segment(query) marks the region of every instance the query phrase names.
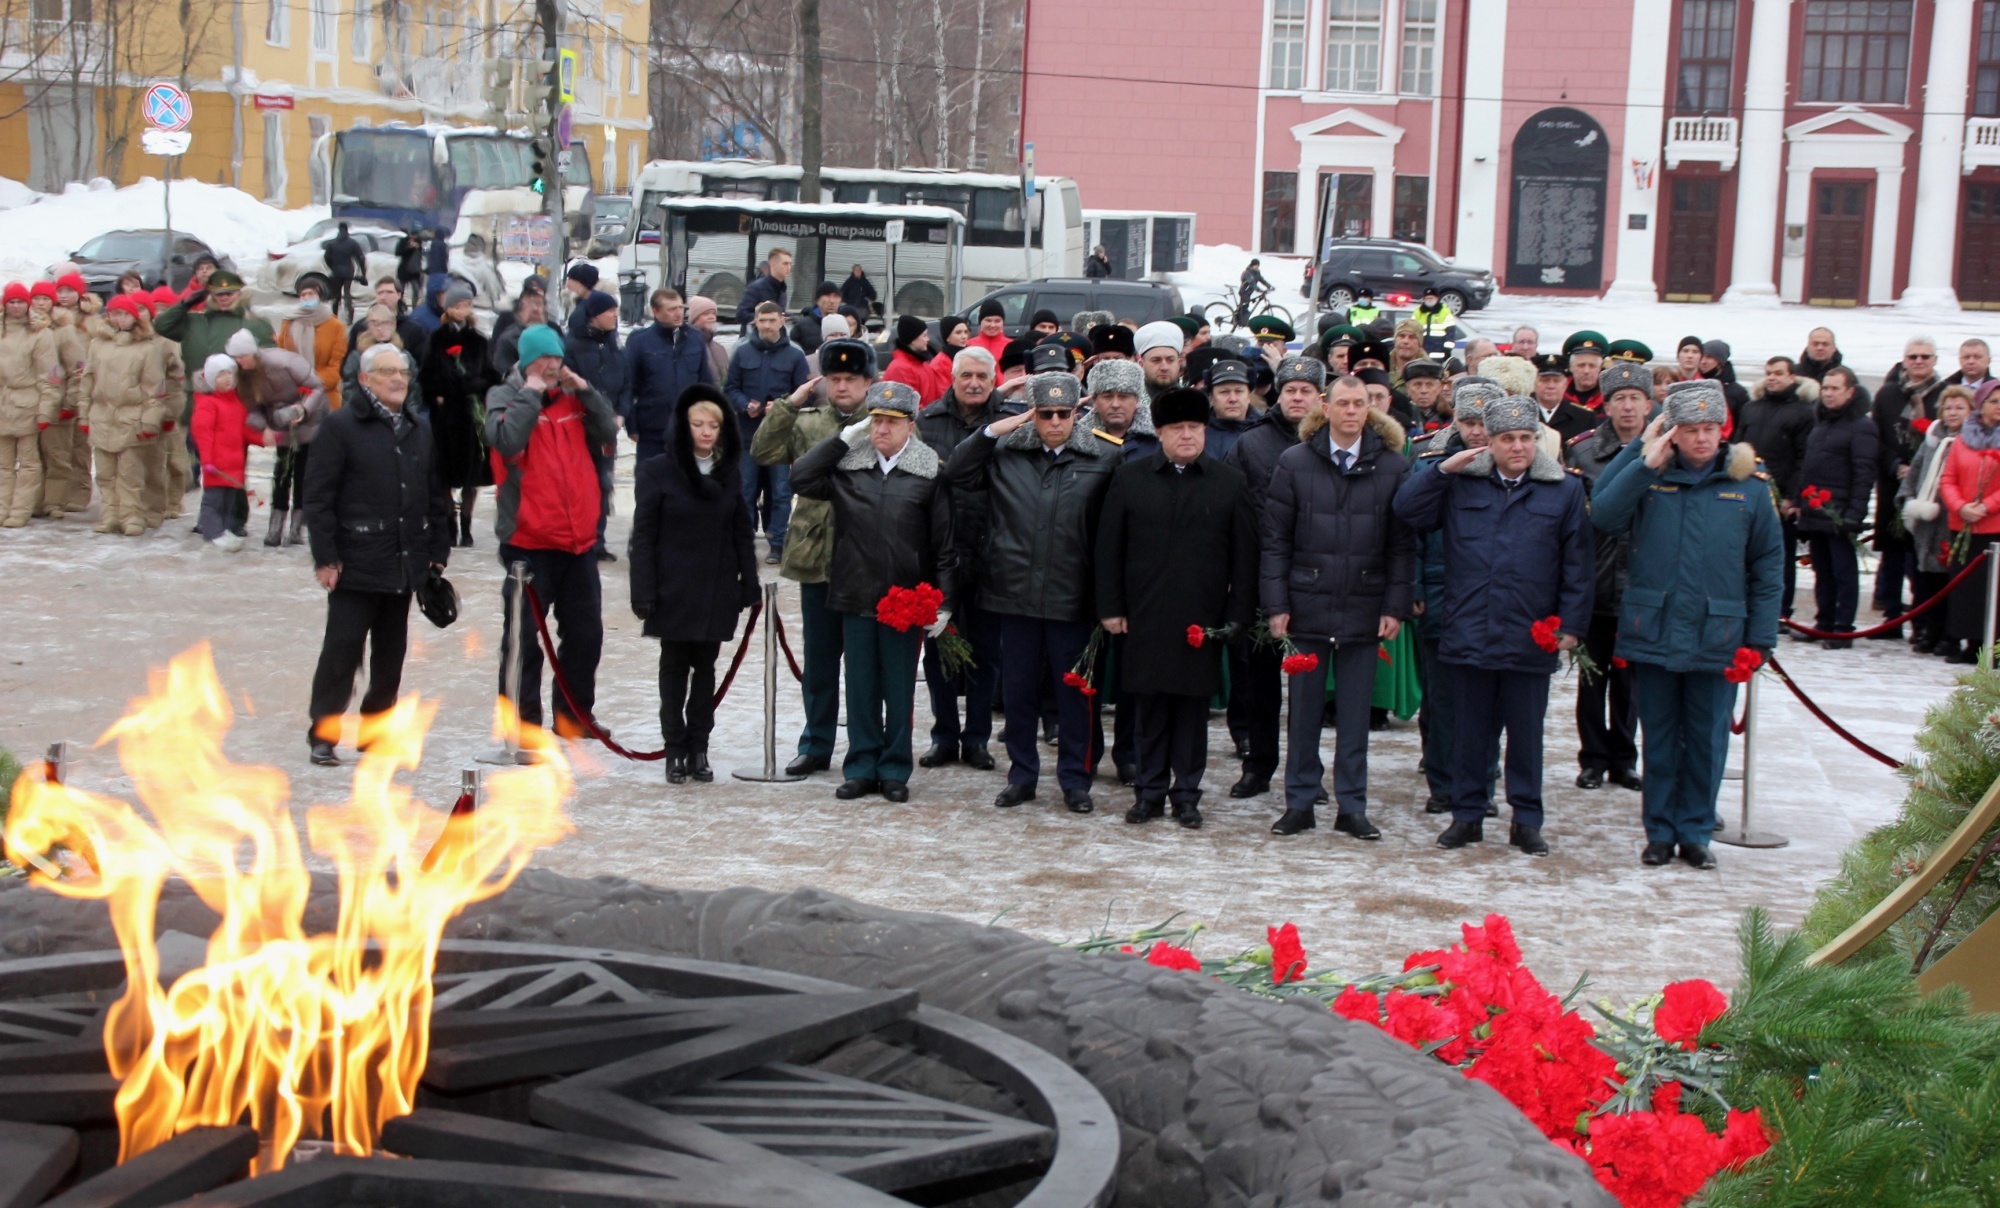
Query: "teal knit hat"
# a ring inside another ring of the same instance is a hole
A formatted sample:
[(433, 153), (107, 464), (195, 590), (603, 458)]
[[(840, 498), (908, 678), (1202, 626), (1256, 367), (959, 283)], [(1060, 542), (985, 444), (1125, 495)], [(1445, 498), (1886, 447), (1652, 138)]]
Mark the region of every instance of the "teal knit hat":
[(520, 338), (518, 346), (518, 366), (524, 370), (535, 360), (548, 356), (563, 357), (565, 352), (561, 336), (553, 329), (541, 323), (525, 328)]

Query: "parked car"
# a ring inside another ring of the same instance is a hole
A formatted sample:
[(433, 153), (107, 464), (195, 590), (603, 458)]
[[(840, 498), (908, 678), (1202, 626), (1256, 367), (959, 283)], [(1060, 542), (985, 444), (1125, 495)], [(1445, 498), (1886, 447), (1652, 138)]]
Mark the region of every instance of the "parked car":
[[(314, 223), (300, 240), (282, 249), (270, 252), (257, 284), (262, 289), (295, 297), (302, 283), (313, 282), (325, 298), (331, 291), (322, 244), (336, 235), (340, 220), (328, 218)], [(451, 247), (449, 276), (472, 287), (478, 305), (493, 310), (504, 306), (505, 287), (494, 263), (486, 253), (486, 238), (474, 232)], [(393, 251), (403, 232), (350, 219), (348, 233), (364, 247), (367, 269), (366, 280), (357, 281), (358, 293), (365, 293), (368, 283), (383, 277), (396, 277), (397, 262)]]
[(1353, 303), (1360, 288), (1371, 288), (1379, 304), (1409, 304), (1419, 300), (1426, 288), (1437, 288), (1441, 300), (1455, 315), (1486, 307), (1497, 288), (1491, 269), (1450, 264), (1422, 244), (1386, 239), (1340, 239), (1333, 244), (1328, 257), (1306, 279), (1305, 288), (1321, 307), (1342, 310)]
[(172, 251), (163, 256), (164, 228), (107, 231), (89, 240), (68, 256), (79, 268), (90, 291), (106, 298), (114, 291), (118, 277), (135, 269), (150, 288), (164, 282), (176, 290), (184, 289), (192, 276), (195, 262), (204, 255), (214, 258), (220, 268), (237, 271), (232, 259), (215, 251), (200, 238), (180, 231), (172, 232)]
[(616, 255), (624, 242), (632, 218), (633, 200), (627, 195), (598, 195), (594, 201), (593, 227), (586, 255), (593, 259)]
[(1041, 310), (1051, 310), (1066, 329), (1073, 315), (1084, 310), (1108, 310), (1119, 320), (1130, 319), (1142, 325), (1186, 311), (1177, 286), (1155, 282), (1081, 278), (1041, 278), (1001, 287), (974, 302), (961, 313), (976, 327), (980, 309), (990, 300), (999, 302), (1004, 309), (1008, 336), (1019, 336), (1028, 329), (1032, 315)]

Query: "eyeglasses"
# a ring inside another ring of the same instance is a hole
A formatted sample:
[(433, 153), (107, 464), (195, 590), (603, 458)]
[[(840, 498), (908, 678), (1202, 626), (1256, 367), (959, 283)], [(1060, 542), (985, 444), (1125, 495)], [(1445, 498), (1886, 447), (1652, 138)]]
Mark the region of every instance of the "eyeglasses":
[(1073, 409), (1037, 409), (1035, 413), (1038, 418), (1067, 419), (1073, 415)]
[(1936, 359), (1936, 354), (1927, 354), (1905, 353), (1905, 360), (1918, 360), (1927, 361)]
[(369, 370), (367, 375), (372, 376), (396, 378), (408, 378), (410, 374), (407, 368), (394, 368), (392, 369), (383, 369)]

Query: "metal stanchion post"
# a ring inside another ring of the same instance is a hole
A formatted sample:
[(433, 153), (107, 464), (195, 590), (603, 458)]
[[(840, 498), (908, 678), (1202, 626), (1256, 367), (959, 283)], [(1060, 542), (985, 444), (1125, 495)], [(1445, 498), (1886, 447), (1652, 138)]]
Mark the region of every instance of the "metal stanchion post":
[(1746, 685), (1745, 698), (1744, 748), (1740, 813), (1738, 825), (1715, 833), (1714, 840), (1733, 846), (1751, 848), (1779, 848), (1789, 845), (1789, 838), (1770, 832), (1757, 832), (1752, 829), (1752, 814), (1756, 765), (1757, 707), (1758, 687), (1761, 676), (1753, 674)]
[(66, 742), (59, 741), (49, 744), (45, 758), (45, 779), (50, 783), (62, 784), (67, 782), (67, 772), (69, 760)]
[(498, 750), (480, 758), (479, 762), (490, 764), (517, 765), (522, 762), (519, 713), (524, 643), (536, 641), (535, 636), (525, 633), (526, 619), (525, 587), (532, 579), (526, 561), (516, 560), (508, 565), (508, 580), (512, 588), (508, 611), (510, 643), (504, 681), (506, 698), (515, 706), (510, 730), (502, 737), (502, 745)]
[[(449, 814), (446, 825), (421, 863), (421, 868), (427, 872), (432, 871), (447, 852), (447, 840), (452, 835), (451, 820), (462, 817), (467, 818), (466, 827), (472, 826), (472, 819), (483, 796), (482, 773), (470, 768), (461, 770), (461, 792)], [(460, 841), (470, 841), (469, 829)]]
[(1986, 605), (1983, 632), (1983, 642), (1979, 658), (1981, 669), (1991, 670), (1993, 663), (1996, 634), (1996, 612), (2000, 612), (2000, 547), (1990, 547), (1986, 553), (1987, 569)]
[(788, 775), (778, 763), (776, 745), (778, 666), (780, 655), (777, 636), (777, 598), (778, 586), (774, 581), (763, 584), (763, 602), (762, 611), (764, 622), (763, 656), (764, 664), (764, 755), (762, 769), (738, 768), (731, 773), (735, 779), (754, 782), (792, 782), (805, 779), (803, 775)]

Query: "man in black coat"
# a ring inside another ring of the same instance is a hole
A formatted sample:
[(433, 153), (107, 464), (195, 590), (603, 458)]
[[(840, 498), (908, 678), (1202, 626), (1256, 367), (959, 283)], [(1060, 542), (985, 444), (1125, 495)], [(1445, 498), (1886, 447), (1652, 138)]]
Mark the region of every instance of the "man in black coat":
[[(1629, 531), (1596, 534), (1596, 574), (1593, 610), (1582, 644), (1601, 673), (1578, 681), (1576, 713), (1580, 742), (1578, 788), (1599, 790), (1606, 780), (1633, 791), (1642, 790), (1636, 742), (1638, 721), (1634, 670), (1617, 665), (1617, 633), (1631, 539)], [(1596, 429), (1566, 444), (1564, 464), (1579, 472), (1590, 489), (1626, 445), (1642, 436), (1652, 404), (1650, 369), (1628, 361), (1612, 361), (1600, 376), (1605, 419)]]
[(1099, 528), (1096, 564), (1097, 604), (1105, 631), (1124, 638), (1121, 686), (1134, 716), (1137, 799), (1124, 818), (1138, 824), (1162, 815), (1169, 800), (1175, 820), (1188, 829), (1200, 827), (1200, 781), (1207, 758), (1207, 707), (1221, 683), (1222, 646), (1248, 632), (1255, 610), (1257, 541), (1244, 478), (1237, 469), (1203, 456), (1210, 404), (1201, 391), (1178, 388), (1151, 404), (1160, 450), (1118, 468), (1106, 496)]
[(898, 382), (871, 384), (864, 401), (871, 422), (852, 425), (804, 454), (792, 467), (797, 495), (831, 501), (835, 520), (827, 605), (842, 616), (846, 685), (848, 746), (836, 798), (850, 800), (878, 792), (890, 802), (907, 802), (912, 758), (914, 687), (922, 634), (897, 629), (877, 619), (877, 607), (890, 589), (931, 584), (947, 601), (926, 631), (934, 638), (949, 623), (957, 563), (948, 499), (937, 454), (915, 435), (914, 421), (921, 402), (914, 390)]
[[(1895, 495), (1925, 435), (1913, 421), (1935, 421), (1937, 401), (1945, 382), (1939, 373), (1936, 343), (1929, 337), (1915, 337), (1906, 342), (1903, 358), (1874, 396), (1872, 413), (1877, 433), (1879, 453), (1875, 515), (1885, 519), (1876, 525), (1873, 544), (1881, 556), (1876, 571), (1873, 602), (1889, 619), (1899, 618), (1905, 610), (1903, 583), (1915, 569), (1914, 551), (1907, 532), (1900, 523)], [(1902, 630), (1898, 627), (1873, 635), (1888, 641), (1902, 638)]]
[[(1280, 658), (1274, 646), (1241, 642), (1228, 650), (1230, 685), (1227, 718), (1242, 764), (1241, 776), (1228, 792), (1232, 798), (1245, 799), (1268, 792), (1279, 759), (1279, 732), (1283, 698)], [(1244, 473), (1253, 515), (1261, 522), (1267, 490), (1282, 453), (1299, 443), (1299, 424), (1321, 407), (1327, 366), (1315, 359), (1295, 356), (1281, 359), (1275, 375), (1277, 397), (1260, 422), (1241, 434), (1224, 460)]]
[(1780, 355), (1767, 360), (1764, 379), (1751, 392), (1737, 419), (1734, 437), (1754, 447), (1778, 493), (1785, 556), (1780, 615), (1783, 620), (1791, 617), (1795, 597), (1798, 493), (1806, 483), (1801, 476), (1808, 438), (1814, 424), (1814, 407), (1819, 397), (1819, 381), (1796, 373), (1793, 359)]
[[(1543, 425), (1555, 431), (1563, 446), (1593, 430), (1599, 418), (1592, 410), (1568, 399), (1565, 393), (1571, 388), (1565, 359), (1560, 354), (1539, 354), (1535, 359), (1537, 374), (1535, 397)], [(1600, 369), (1598, 383), (1593, 397), (1599, 400), (1603, 397)]]
[(1262, 521), (1260, 596), (1272, 634), (1317, 661), (1313, 669), (1291, 675), (1284, 813), (1271, 828), (1274, 834), (1291, 835), (1315, 826), (1314, 804), (1323, 784), (1320, 736), (1329, 672), (1334, 676), (1336, 829), (1357, 839), (1378, 840), (1381, 833), (1367, 817), (1367, 757), (1371, 702), (1380, 642), (1393, 640), (1412, 613), (1415, 567), (1415, 537), (1393, 510), (1394, 495), (1410, 472), (1402, 427), (1369, 405), (1366, 387), (1357, 377), (1343, 376), (1329, 389), (1323, 410), (1300, 424), (1301, 443), (1282, 454), (1268, 489)]
[(768, 254), (765, 270), (745, 287), (735, 314), (735, 321), (741, 326), (744, 336), (748, 335), (759, 305), (769, 301), (783, 309), (786, 303), (787, 283), (793, 264), (793, 254), (783, 247), (773, 247)]
[[(992, 706), (1000, 669), (1000, 619), (979, 604), (977, 559), (962, 558), (958, 573), (957, 627), (973, 649), (973, 667), (962, 682), (946, 672), (935, 638), (926, 642), (922, 667), (933, 711), (930, 747), (917, 761), (924, 768), (946, 765), (961, 759), (976, 770), (992, 770), (996, 764), (988, 748), (992, 731)], [(948, 463), (964, 438), (1009, 414), (996, 390), (997, 368), (985, 349), (967, 348), (953, 360), (953, 385), (944, 395), (919, 411), (916, 423), (919, 438)], [(952, 490), (947, 483), (956, 545), (965, 552), (978, 549), (986, 532), (986, 500), (983, 490)], [(964, 696), (963, 723), (959, 713), (959, 697)]]
[(370, 728), (395, 704), (407, 643), (407, 621), (413, 592), (448, 563), (451, 544), (450, 506), (426, 420), (403, 410), (411, 386), (402, 352), (387, 343), (362, 350), (357, 390), (348, 396), (348, 405), (330, 414), (315, 437), (305, 483), (304, 510), (317, 581), (328, 593), (327, 621), (310, 695), (309, 755), (314, 765), (339, 766), (336, 745), (365, 647), (369, 650), (369, 686), (361, 701), (361, 744), (369, 742)]
[(355, 280), (365, 278), (367, 269), (365, 249), (349, 232), (348, 224), (343, 221), (337, 224), (337, 234), (332, 238), (322, 242), (321, 246), (331, 284), (332, 300), (336, 312), (344, 311), (348, 321), (353, 319), (352, 286)]
[(985, 493), (988, 527), (976, 555), (982, 605), (1000, 618), (1003, 650), (1001, 669), (1009, 766), (1008, 785), (995, 799), (996, 807), (1013, 807), (1035, 798), (1041, 766), (1038, 742), (1041, 689), (1045, 675), (1058, 682), (1058, 782), (1071, 812), (1088, 814), (1095, 808), (1088, 789), (1097, 751), (1091, 750), (1090, 700), (1081, 686), (1062, 680), (1079, 665), (1098, 615), (1093, 602), (1095, 540), (1103, 498), (1119, 462), (1118, 449), (1077, 424), (1080, 388), (1073, 373), (1049, 371), (1026, 379), (1027, 409), (965, 436), (951, 460), (947, 477), (955, 498), (971, 490)]
[[(1802, 508), (1796, 525), (1809, 544), (1815, 579), (1816, 615), (1813, 627), (1824, 632), (1845, 633), (1854, 629), (1858, 600), (1858, 566), (1852, 537), (1866, 520), (1870, 484), (1877, 478), (1882, 458), (1877, 427), (1863, 410), (1866, 401), (1851, 369), (1843, 365), (1828, 370), (1820, 385), (1820, 394), (1800, 470), (1801, 491), (1825, 492), (1825, 502)], [(1851, 648), (1851, 637), (1824, 639), (1828, 649)]]
[[(583, 316), (583, 325), (564, 337), (566, 365), (596, 386), (622, 418), (630, 412), (631, 405), (627, 364), (618, 342), (618, 300), (603, 291), (591, 291), (578, 306), (575, 313)], [(592, 454), (598, 471), (601, 502), (595, 553), (600, 562), (616, 562), (616, 557), (605, 542), (606, 525), (612, 509), (616, 447), (615, 438), (611, 443), (593, 447)]]

